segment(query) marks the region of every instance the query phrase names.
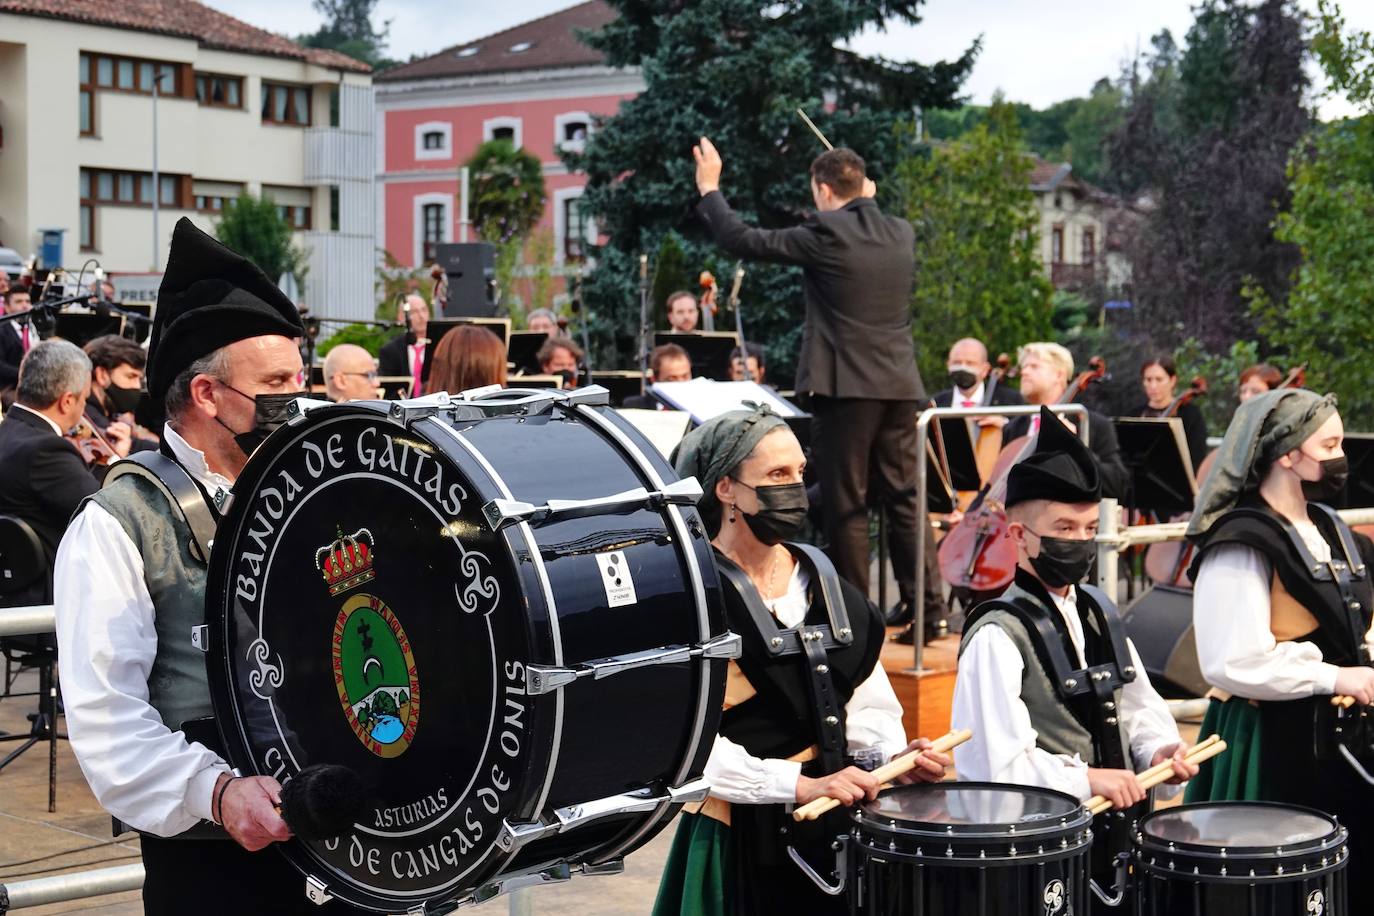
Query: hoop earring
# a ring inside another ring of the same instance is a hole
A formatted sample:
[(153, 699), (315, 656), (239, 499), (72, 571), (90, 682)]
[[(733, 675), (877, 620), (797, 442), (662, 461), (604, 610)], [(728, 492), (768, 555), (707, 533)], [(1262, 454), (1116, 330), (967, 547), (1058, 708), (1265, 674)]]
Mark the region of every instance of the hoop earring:
[(731, 525), (736, 523), (736, 513), (737, 511), (736, 504), (732, 503), (730, 505), (730, 511), (728, 521)]

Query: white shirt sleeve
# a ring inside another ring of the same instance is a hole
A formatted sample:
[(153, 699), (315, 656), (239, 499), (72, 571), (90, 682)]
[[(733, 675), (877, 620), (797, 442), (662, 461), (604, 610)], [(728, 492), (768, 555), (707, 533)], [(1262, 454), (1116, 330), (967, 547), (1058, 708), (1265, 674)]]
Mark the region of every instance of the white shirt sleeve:
[(97, 504), (88, 503), (72, 522), (57, 552), (54, 575), (56, 618), (67, 729), (73, 751), (96, 798), (107, 811), (134, 828), (161, 836), (174, 836), (210, 818), (211, 795), (219, 775), (230, 768), (214, 752), (167, 727), (149, 702), (148, 677), (157, 649), (153, 604), (145, 583), (142, 559), (119, 522)]
[(711, 783), (710, 795), (735, 804), (766, 804), (795, 802), (797, 781), (801, 773), (801, 763), (782, 759), (754, 757), (742, 746), (717, 734), (703, 774)]
[(1232, 694), (1255, 700), (1283, 700), (1333, 693), (1338, 667), (1325, 662), (1316, 645), (1305, 641), (1276, 642), (1270, 629), (1271, 566), (1260, 552), (1244, 545), (1229, 544), (1216, 547), (1203, 560), (1194, 589), (1193, 623), (1201, 671), (1207, 682)]
[[(1131, 664), (1136, 670), (1136, 679), (1122, 686), (1119, 712), (1129, 741), (1133, 768), (1138, 772), (1150, 766), (1156, 751), (1182, 741), (1177, 725), (1166, 703), (1150, 682), (1133, 642), (1128, 639), (1127, 644)], [(1156, 791), (1162, 797), (1171, 797), (1181, 789), (1181, 785), (1161, 784)]]
[(961, 652), (952, 708), (952, 727), (971, 729), (973, 738), (954, 749), (955, 767), (961, 780), (1002, 782), (1051, 788), (1084, 800), (1091, 796), (1086, 764), (1079, 756), (1056, 755), (1036, 746), (1037, 734), (1032, 726), (1029, 711), (1020, 696), (1024, 662), (1016, 646), (999, 626), (989, 623), (978, 630)]
[(903, 711), (880, 661), (868, 677), (858, 685), (846, 706), (846, 741), (850, 752), (873, 748), (880, 750), (887, 760), (904, 750), (907, 744), (902, 718)]

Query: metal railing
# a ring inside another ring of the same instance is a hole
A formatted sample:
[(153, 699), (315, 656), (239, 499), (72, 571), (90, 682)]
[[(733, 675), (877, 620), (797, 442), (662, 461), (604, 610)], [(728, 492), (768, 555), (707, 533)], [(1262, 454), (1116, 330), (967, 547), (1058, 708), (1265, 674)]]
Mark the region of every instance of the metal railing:
[(53, 605), (38, 605), (7, 608), (0, 608), (0, 638), (16, 636), (47, 634), (55, 632), (55, 609)]
[(144, 866), (140, 863), (103, 868), (14, 882), (9, 884), (0, 884), (0, 916), (13, 910), (142, 889), (145, 875)]
[[(970, 419), (989, 416), (1013, 417), (1039, 415), (1040, 405), (1017, 405), (964, 408), (930, 408), (921, 413), (917, 421), (917, 470), (916, 493), (918, 518), (926, 516), (928, 489), (928, 471), (926, 455), (930, 424), (934, 420), (949, 417), (960, 417)], [(925, 570), (924, 556), (926, 540), (929, 535), (929, 524), (918, 524), (915, 537), (915, 579), (913, 596), (914, 654), (914, 672), (923, 672), (923, 661), (925, 610), (924, 606)], [(1086, 419), (1088, 409), (1082, 404), (1064, 403), (1049, 406), (1057, 414), (1070, 414)], [(1088, 423), (1078, 422), (1078, 433), (1086, 445), (1089, 441)]]

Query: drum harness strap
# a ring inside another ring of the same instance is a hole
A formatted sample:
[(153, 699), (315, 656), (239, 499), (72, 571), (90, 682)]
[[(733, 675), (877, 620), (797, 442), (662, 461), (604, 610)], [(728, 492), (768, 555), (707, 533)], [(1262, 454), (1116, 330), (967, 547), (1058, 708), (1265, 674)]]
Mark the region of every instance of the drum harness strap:
[(807, 682), (811, 695), (811, 708), (820, 762), (827, 773), (836, 772), (843, 767), (846, 745), (842, 704), (835, 690), (826, 651), (851, 644), (854, 638), (845, 607), (837, 572), (823, 553), (813, 546), (789, 542), (787, 546), (810, 570), (813, 582), (819, 589), (828, 614), (829, 624), (783, 628), (764, 603), (756, 588), (740, 568), (727, 560), (718, 563), (719, 570), (735, 587), (770, 656), (781, 658), (800, 654), (806, 657)]

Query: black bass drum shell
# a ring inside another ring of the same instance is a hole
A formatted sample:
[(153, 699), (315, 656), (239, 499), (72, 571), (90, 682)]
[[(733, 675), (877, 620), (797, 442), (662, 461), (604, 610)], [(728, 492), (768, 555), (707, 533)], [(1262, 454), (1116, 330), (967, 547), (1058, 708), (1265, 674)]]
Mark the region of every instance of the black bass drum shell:
[[(311, 763), (344, 764), (368, 787), (364, 818), (345, 836), (329, 841), (293, 840), (276, 848), (338, 899), (382, 913), (452, 905), (492, 882), (548, 862), (593, 863), (621, 856), (654, 836), (677, 807), (609, 817), (510, 851), (499, 843), (505, 823), (549, 822), (552, 809), (632, 790), (663, 791), (701, 774), (719, 718), (725, 661), (641, 669), (531, 697), (525, 690), (529, 665), (559, 666), (723, 633), (715, 571), (694, 510), (681, 510), (689, 537), (675, 538), (661, 511), (648, 511), (492, 531), (481, 511), (491, 499), (589, 498), (672, 476), (666, 461), (610, 413), (491, 417), (466, 407), (403, 424), (389, 418), (389, 404), (371, 402), (318, 408), (272, 435), (248, 462), (217, 532), (206, 591), (211, 697), (229, 761), (241, 771), (288, 780)], [(596, 561), (613, 545), (636, 571), (642, 604), (616, 609), (603, 594)]]

